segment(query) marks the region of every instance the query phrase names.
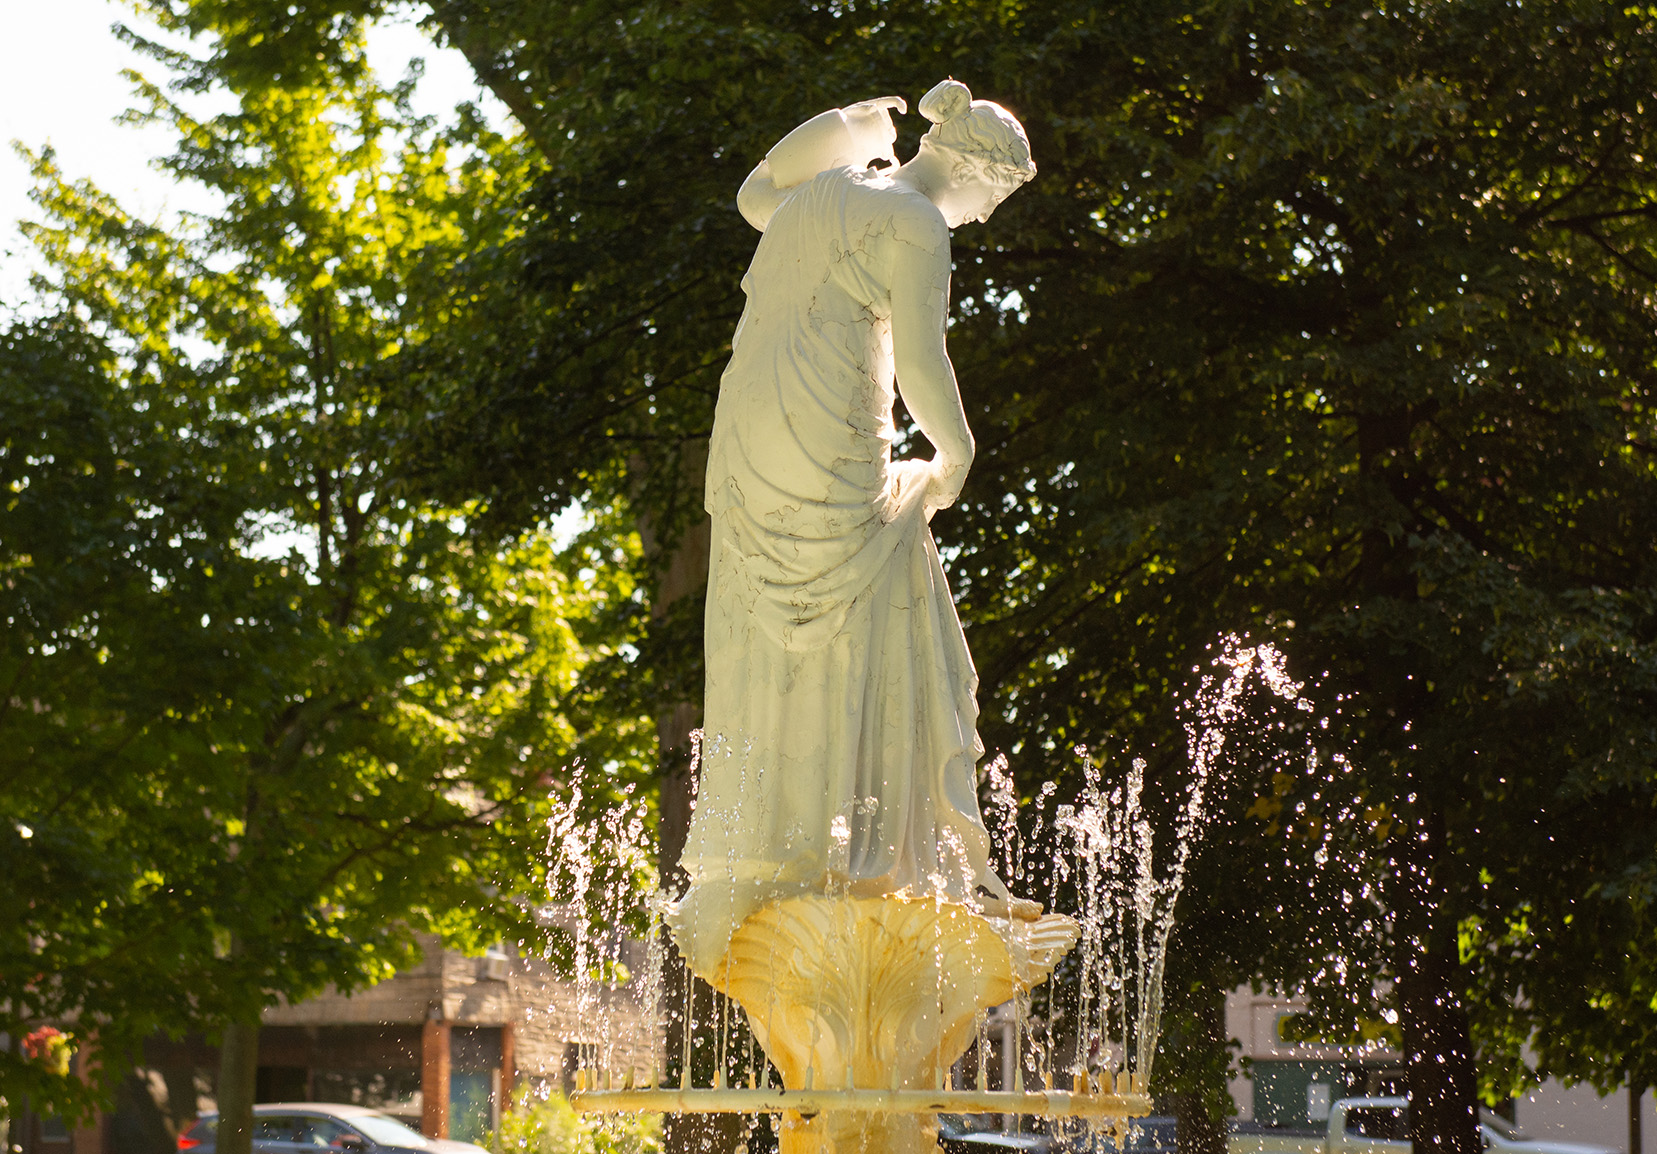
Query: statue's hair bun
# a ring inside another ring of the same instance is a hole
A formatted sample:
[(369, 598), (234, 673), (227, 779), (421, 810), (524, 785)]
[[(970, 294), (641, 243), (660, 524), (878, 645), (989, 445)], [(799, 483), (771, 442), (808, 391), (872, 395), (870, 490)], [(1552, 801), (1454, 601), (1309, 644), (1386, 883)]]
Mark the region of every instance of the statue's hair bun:
[(927, 92), (918, 103), (918, 111), (930, 121), (936, 124), (942, 124), (967, 112), (972, 106), (972, 94), (966, 85), (952, 79), (947, 79), (940, 82)]
[(952, 79), (946, 79), (935, 86), (919, 101), (918, 110), (933, 123), (924, 139), (937, 147), (952, 151), (962, 158), (972, 158), (990, 167), (995, 178), (1019, 184), (1033, 177), (1036, 171), (1026, 133), (1012, 113), (992, 101), (973, 100), (968, 86)]

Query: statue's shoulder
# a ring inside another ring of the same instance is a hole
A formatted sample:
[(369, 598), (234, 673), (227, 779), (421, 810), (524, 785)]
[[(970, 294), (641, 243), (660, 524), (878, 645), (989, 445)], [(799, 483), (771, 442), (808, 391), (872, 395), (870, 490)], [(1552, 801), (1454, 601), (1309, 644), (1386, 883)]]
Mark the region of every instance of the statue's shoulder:
[(940, 211), (928, 198), (905, 183), (893, 180), (889, 174), (875, 170), (858, 171), (842, 170), (855, 189), (854, 195), (866, 199), (870, 221), (884, 227), (881, 231), (889, 231), (892, 239), (906, 245), (932, 252), (948, 252), (950, 236), (948, 227)]

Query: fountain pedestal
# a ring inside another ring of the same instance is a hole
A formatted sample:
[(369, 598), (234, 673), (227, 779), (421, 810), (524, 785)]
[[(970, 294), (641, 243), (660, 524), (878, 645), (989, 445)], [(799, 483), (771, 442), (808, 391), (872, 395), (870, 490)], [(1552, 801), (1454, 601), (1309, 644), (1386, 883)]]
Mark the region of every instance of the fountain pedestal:
[[(864, 897), (807, 895), (775, 901), (742, 921), (715, 971), (702, 976), (741, 1005), (756, 1036), (790, 1090), (933, 1090), (943, 1088), (948, 1070), (973, 1041), (978, 1014), (1040, 983), (1079, 937), (1077, 923), (1058, 914), (1032, 918), (984, 916), (959, 903), (898, 895)], [(828, 1110), (807, 1118), (792, 1110), (784, 1115), (780, 1138), (782, 1154), (922, 1154), (937, 1149), (935, 1120), (912, 1113)]]

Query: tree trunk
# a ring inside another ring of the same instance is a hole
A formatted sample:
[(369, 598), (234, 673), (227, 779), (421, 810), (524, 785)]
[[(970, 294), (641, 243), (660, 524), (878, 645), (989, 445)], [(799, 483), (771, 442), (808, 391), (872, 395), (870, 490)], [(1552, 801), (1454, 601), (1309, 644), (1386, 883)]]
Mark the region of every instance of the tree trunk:
[[(685, 879), (678, 865), (687, 837), (695, 784), (692, 771), (691, 734), (701, 722), (700, 706), (686, 701), (667, 710), (658, 720), (660, 780), (659, 825), (660, 847), (659, 876), (669, 893), (681, 892)], [(699, 1085), (711, 1084), (714, 1057), (707, 1041), (715, 1036), (716, 1024), (726, 1009), (723, 999), (705, 983), (694, 979), (666, 929), (664, 994), (668, 1011), (665, 1072), (672, 1086), (684, 1078), (687, 1039), (690, 1045), (689, 1079)], [(664, 1120), (664, 1154), (724, 1154), (736, 1148), (744, 1124), (740, 1115), (668, 1115)], [(698, 530), (697, 539), (682, 543), (680, 553), (700, 548), (701, 572), (705, 575), (707, 540), (705, 527)]]
[(1636, 1083), (1631, 1079), (1628, 1088), (1628, 1154), (1643, 1154), (1643, 1140), (1641, 1106), (1646, 1087)]
[(1391, 900), (1395, 921), (1399, 1006), (1411, 1107), (1410, 1135), (1414, 1154), (1483, 1154), (1477, 1120), (1476, 1080), (1467, 1012), (1462, 999), (1467, 983), (1460, 959), (1456, 916), (1442, 882), (1446, 832), (1442, 812), (1434, 808), (1415, 822), (1402, 822), (1393, 836), (1393, 874)]
[(1215, 1117), (1205, 1094), (1195, 1091), (1180, 1093), (1174, 1096), (1176, 1147), (1180, 1154), (1227, 1154), (1227, 1130), (1224, 1117)]
[(216, 1154), (250, 1154), (260, 1025), (256, 1020), (249, 1023), (230, 1023), (223, 1030), (217, 1096), (219, 1119), (216, 1140)]
[[(701, 704), (698, 692), (695, 699), (668, 704), (657, 717), (659, 790), (659, 875), (663, 889), (676, 894), (684, 882), (678, 864), (687, 837), (695, 786), (692, 763), (692, 734), (701, 724)], [(698, 604), (705, 595), (711, 538), (711, 522), (704, 514), (692, 522), (674, 541), (664, 542), (646, 516), (639, 519), (640, 535), (647, 557), (669, 547), (672, 551), (658, 564), (660, 576), (652, 603), (651, 616), (659, 621), (674, 612), (696, 607), (683, 604), (690, 598)], [(699, 492), (705, 454), (692, 453), (683, 464), (685, 485), (694, 483)]]
[(549, 134), (546, 119), (536, 105), (532, 89), (520, 80), (512, 60), (510, 43), (502, 44), (489, 28), (474, 26), (465, 20), (464, 7), (441, 0), (432, 0), (430, 6), (431, 16), (450, 46), (459, 50), (473, 69), (478, 81), (499, 98), (517, 120), (543, 157), (550, 163), (555, 156), (557, 141)]
[[(1443, 810), (1430, 797), (1399, 799), (1402, 814), (1390, 840), (1392, 874), (1387, 897), (1392, 914), (1398, 999), (1411, 1108), (1410, 1133), (1414, 1154), (1483, 1154), (1477, 1119), (1476, 1081), (1467, 1011), (1461, 999), (1469, 984), (1459, 956), (1458, 917), (1448, 887), (1447, 829)], [(1356, 428), (1360, 472), (1405, 510), (1413, 507), (1418, 482), (1411, 477), (1413, 429), (1432, 415), (1432, 401), (1359, 417)], [(1359, 570), (1365, 596), (1409, 603), (1417, 599), (1419, 586), (1409, 549), (1394, 528), (1377, 520), (1364, 530)], [(1377, 702), (1392, 702), (1400, 719), (1417, 718), (1426, 707), (1424, 680), (1410, 676), (1409, 658), (1375, 653), (1368, 676)]]
[[(666, 1068), (668, 1085), (712, 1085), (716, 1065), (714, 1044), (722, 1014), (741, 1012), (705, 983), (694, 979), (680, 955), (670, 945), (664, 985), (669, 1011), (666, 1036), (668, 1050)], [(666, 1154), (728, 1154), (736, 1148), (745, 1126), (745, 1118), (734, 1114), (669, 1114), (664, 1118), (663, 1147)], [(685, 1060), (687, 1039), (690, 1046), (688, 1072)], [(732, 1029), (731, 1038), (739, 1037), (738, 1031)]]
[[(668, 1010), (666, 1033), (667, 1060), (665, 1071), (672, 1086), (686, 1076), (685, 1057), (689, 1040), (689, 1073), (696, 1084), (709, 1085), (713, 1074), (713, 1055), (707, 1041), (715, 1036), (716, 1024), (726, 1009), (723, 998), (705, 984), (694, 979), (666, 929), (664, 993)], [(674, 894), (681, 890), (685, 879), (678, 865), (688, 832), (694, 787), (691, 759), (691, 732), (700, 724), (700, 707), (682, 702), (664, 713), (658, 722), (661, 776), (659, 814), (660, 850), (659, 872), (665, 889)], [(739, 1115), (668, 1115), (664, 1120), (663, 1138), (665, 1154), (723, 1154), (736, 1148), (744, 1121)], [(705, 574), (706, 538), (704, 529), (700, 542)]]
[[(687, 838), (695, 788), (692, 760), (692, 733), (702, 724), (700, 699), (669, 704), (658, 716), (659, 818), (659, 875), (664, 889), (672, 895), (682, 891), (685, 879), (678, 865)], [(726, 1010), (723, 1001), (708, 985), (694, 980), (666, 929), (664, 991), (667, 1008), (665, 1074), (675, 1086), (686, 1074), (687, 1039), (690, 1045), (689, 1079), (699, 1085), (709, 1085), (714, 1071), (708, 1039), (715, 1037), (715, 1024)], [(659, 577), (651, 614), (657, 619), (696, 608), (683, 602), (705, 596), (712, 523), (701, 515), (668, 545), (647, 518), (640, 517), (641, 540), (648, 556), (657, 553)], [(669, 1115), (663, 1120), (665, 1154), (720, 1154), (733, 1150), (741, 1135), (742, 1119), (735, 1115)], [(682, 461), (683, 482), (692, 493), (701, 492), (706, 454), (688, 451)]]
[(1226, 1154), (1230, 1055), (1229, 1040), (1225, 1027), (1225, 991), (1205, 985), (1187, 994), (1185, 1012), (1180, 1014), (1177, 1047), (1180, 1085), (1173, 1096), (1178, 1154)]

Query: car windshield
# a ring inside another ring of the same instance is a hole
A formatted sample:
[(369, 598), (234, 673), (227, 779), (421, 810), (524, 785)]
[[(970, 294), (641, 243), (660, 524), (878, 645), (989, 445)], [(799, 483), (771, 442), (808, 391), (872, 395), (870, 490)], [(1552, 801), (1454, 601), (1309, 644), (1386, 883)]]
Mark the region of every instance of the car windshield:
[(999, 1122), (986, 1115), (939, 1114), (938, 1117), (941, 1128), (950, 1133), (957, 1134), (985, 1133), (1000, 1130)]
[(351, 1126), (359, 1130), (376, 1143), (390, 1145), (423, 1148), (429, 1144), (427, 1139), (413, 1129), (390, 1117), (379, 1114), (352, 1115), (348, 1120)]
[(1347, 1133), (1373, 1139), (1399, 1141), (1409, 1141), (1409, 1123), (1407, 1111), (1402, 1108), (1390, 1106), (1354, 1106), (1347, 1109), (1345, 1128)]
[(1505, 1141), (1528, 1141), (1528, 1136), (1519, 1130), (1506, 1119), (1487, 1109), (1480, 1108), (1480, 1121)]

